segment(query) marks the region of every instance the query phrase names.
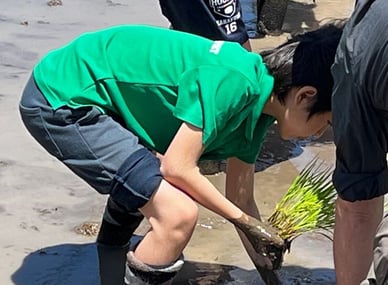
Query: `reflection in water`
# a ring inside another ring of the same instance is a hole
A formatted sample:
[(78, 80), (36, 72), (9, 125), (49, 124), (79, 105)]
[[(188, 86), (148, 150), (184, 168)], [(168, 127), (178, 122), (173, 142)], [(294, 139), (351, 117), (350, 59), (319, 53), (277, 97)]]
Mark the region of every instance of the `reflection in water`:
[(233, 281), (229, 273), (229, 272), (237, 268), (229, 265), (194, 262), (188, 261), (190, 262), (186, 262), (181, 272), (177, 276), (174, 280), (173, 285), (184, 284), (197, 285), (220, 284), (231, 284), (230, 281)]
[[(269, 129), (265, 140), (263, 144), (261, 152), (257, 161), (256, 160), (255, 168), (256, 172), (260, 172), (273, 165), (297, 156), (301, 154), (303, 151), (299, 143), (295, 141), (287, 141), (280, 138), (278, 133), (276, 129), (276, 125), (272, 125)], [(202, 173), (209, 175), (215, 174), (221, 172), (225, 172), (226, 168), (226, 161), (203, 161), (199, 163)]]
[[(300, 156), (304, 152), (303, 147), (308, 146), (331, 144), (333, 135), (331, 129), (327, 130), (323, 136), (315, 141), (307, 140), (302, 140), (298, 141), (294, 140), (282, 140), (278, 133), (276, 125), (272, 125), (268, 131), (259, 156), (256, 162), (255, 167), (256, 172), (261, 172), (269, 167), (284, 161)], [(226, 168), (226, 161), (202, 161), (200, 164), (201, 172), (208, 175), (216, 174), (221, 172), (225, 172)], [(307, 164), (310, 161), (306, 161)]]

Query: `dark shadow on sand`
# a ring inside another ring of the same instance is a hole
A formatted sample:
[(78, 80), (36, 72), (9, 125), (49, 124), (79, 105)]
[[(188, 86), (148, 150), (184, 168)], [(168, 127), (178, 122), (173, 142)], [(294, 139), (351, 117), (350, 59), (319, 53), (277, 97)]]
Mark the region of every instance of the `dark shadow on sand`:
[(21, 266), (11, 277), (15, 285), (99, 285), (98, 273), (98, 265), (96, 247), (94, 243), (86, 244), (62, 244), (43, 248), (31, 253), (25, 257)]
[[(11, 277), (12, 280), (15, 285), (99, 285), (96, 247), (95, 243), (88, 243), (86, 244), (63, 244), (47, 247), (31, 253), (25, 257), (20, 267)], [(181, 285), (185, 284), (196, 285), (227, 284), (232, 285), (243, 284), (258, 285), (262, 285), (260, 278), (255, 270), (247, 270), (236, 266), (214, 263), (205, 263), (188, 260), (181, 271), (174, 280), (173, 285)], [(279, 273), (285, 284), (323, 284), (328, 285), (335, 284), (334, 279), (334, 273), (332, 269), (322, 268), (308, 269), (303, 267), (293, 266), (286, 266), (281, 269)], [(306, 277), (315, 275), (314, 279)]]

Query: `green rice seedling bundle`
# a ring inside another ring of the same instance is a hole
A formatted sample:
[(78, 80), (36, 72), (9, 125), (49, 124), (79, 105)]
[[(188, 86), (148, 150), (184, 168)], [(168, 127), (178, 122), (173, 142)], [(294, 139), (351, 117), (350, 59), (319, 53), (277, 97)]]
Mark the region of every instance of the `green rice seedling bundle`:
[(289, 243), (298, 236), (308, 232), (317, 231), (325, 236), (330, 237), (325, 232), (331, 232), (333, 228), (335, 219), (335, 204), (336, 192), (331, 180), (332, 168), (325, 166), (315, 157), (300, 173), (294, 180), (287, 192), (276, 206), (274, 211), (267, 220), (278, 232), (279, 236)]

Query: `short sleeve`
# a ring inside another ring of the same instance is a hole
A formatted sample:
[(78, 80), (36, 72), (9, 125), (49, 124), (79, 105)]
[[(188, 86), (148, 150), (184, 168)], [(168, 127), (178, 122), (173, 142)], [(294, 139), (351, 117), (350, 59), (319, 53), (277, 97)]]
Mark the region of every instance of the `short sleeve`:
[(336, 55), (335, 61), (332, 67), (332, 74), (334, 79), (333, 98), (332, 96), (334, 140), (336, 145), (336, 167), (333, 177), (334, 184), (340, 197), (348, 201), (367, 200), (383, 195), (388, 192), (388, 181), (387, 160), (386, 156), (388, 144), (387, 138), (388, 134), (387, 116), (388, 106), (388, 61), (387, 36), (387, 21), (376, 21), (376, 15), (385, 16), (383, 7), (388, 2), (382, 1), (370, 5), (373, 1), (365, 1), (359, 4), (345, 27)]
[(184, 74), (179, 82), (178, 91), (178, 97), (175, 110), (174, 115), (181, 120), (189, 123), (203, 130), (203, 143), (206, 147), (216, 138), (219, 131), (227, 127), (232, 130), (240, 125), (241, 121), (235, 118), (243, 117), (242, 113), (249, 112), (248, 106), (257, 99), (253, 94), (259, 94), (253, 88), (248, 79), (240, 73), (224, 67), (220, 68), (216, 66), (205, 66), (188, 71)]
[(334, 139), (336, 147), (336, 167), (333, 176), (333, 182), (338, 193), (341, 198), (348, 201), (365, 200), (371, 199), (385, 194), (388, 190), (388, 176), (386, 156), (387, 146), (386, 130), (385, 130), (379, 113), (374, 107), (367, 92), (354, 83), (352, 79), (346, 77), (345, 72), (337, 72), (336, 67), (333, 66), (334, 75), (340, 78), (333, 95), (333, 119)]
[(336, 142), (337, 147), (336, 152), (336, 167), (333, 176), (333, 181), (339, 196), (343, 199), (348, 201), (367, 200), (383, 195), (388, 191), (388, 173), (386, 163), (386, 155), (381, 145), (376, 138), (375, 143), (370, 145), (366, 144), (366, 140), (370, 141), (374, 139), (367, 138), (364, 140), (357, 138), (363, 134), (368, 134), (368, 132), (364, 132), (360, 130), (355, 130), (351, 128), (347, 131), (342, 131), (341, 135), (337, 135)]

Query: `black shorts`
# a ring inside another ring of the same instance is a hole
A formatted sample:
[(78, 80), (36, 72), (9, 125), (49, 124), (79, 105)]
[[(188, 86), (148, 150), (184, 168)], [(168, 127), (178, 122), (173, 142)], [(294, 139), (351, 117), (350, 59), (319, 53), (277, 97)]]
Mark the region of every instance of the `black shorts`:
[(222, 40), (238, 42), (242, 44), (248, 40), (248, 36), (245, 25), (242, 18), (240, 0), (159, 0), (163, 15), (169, 20), (173, 28), (174, 29), (198, 35), (214, 40)]

